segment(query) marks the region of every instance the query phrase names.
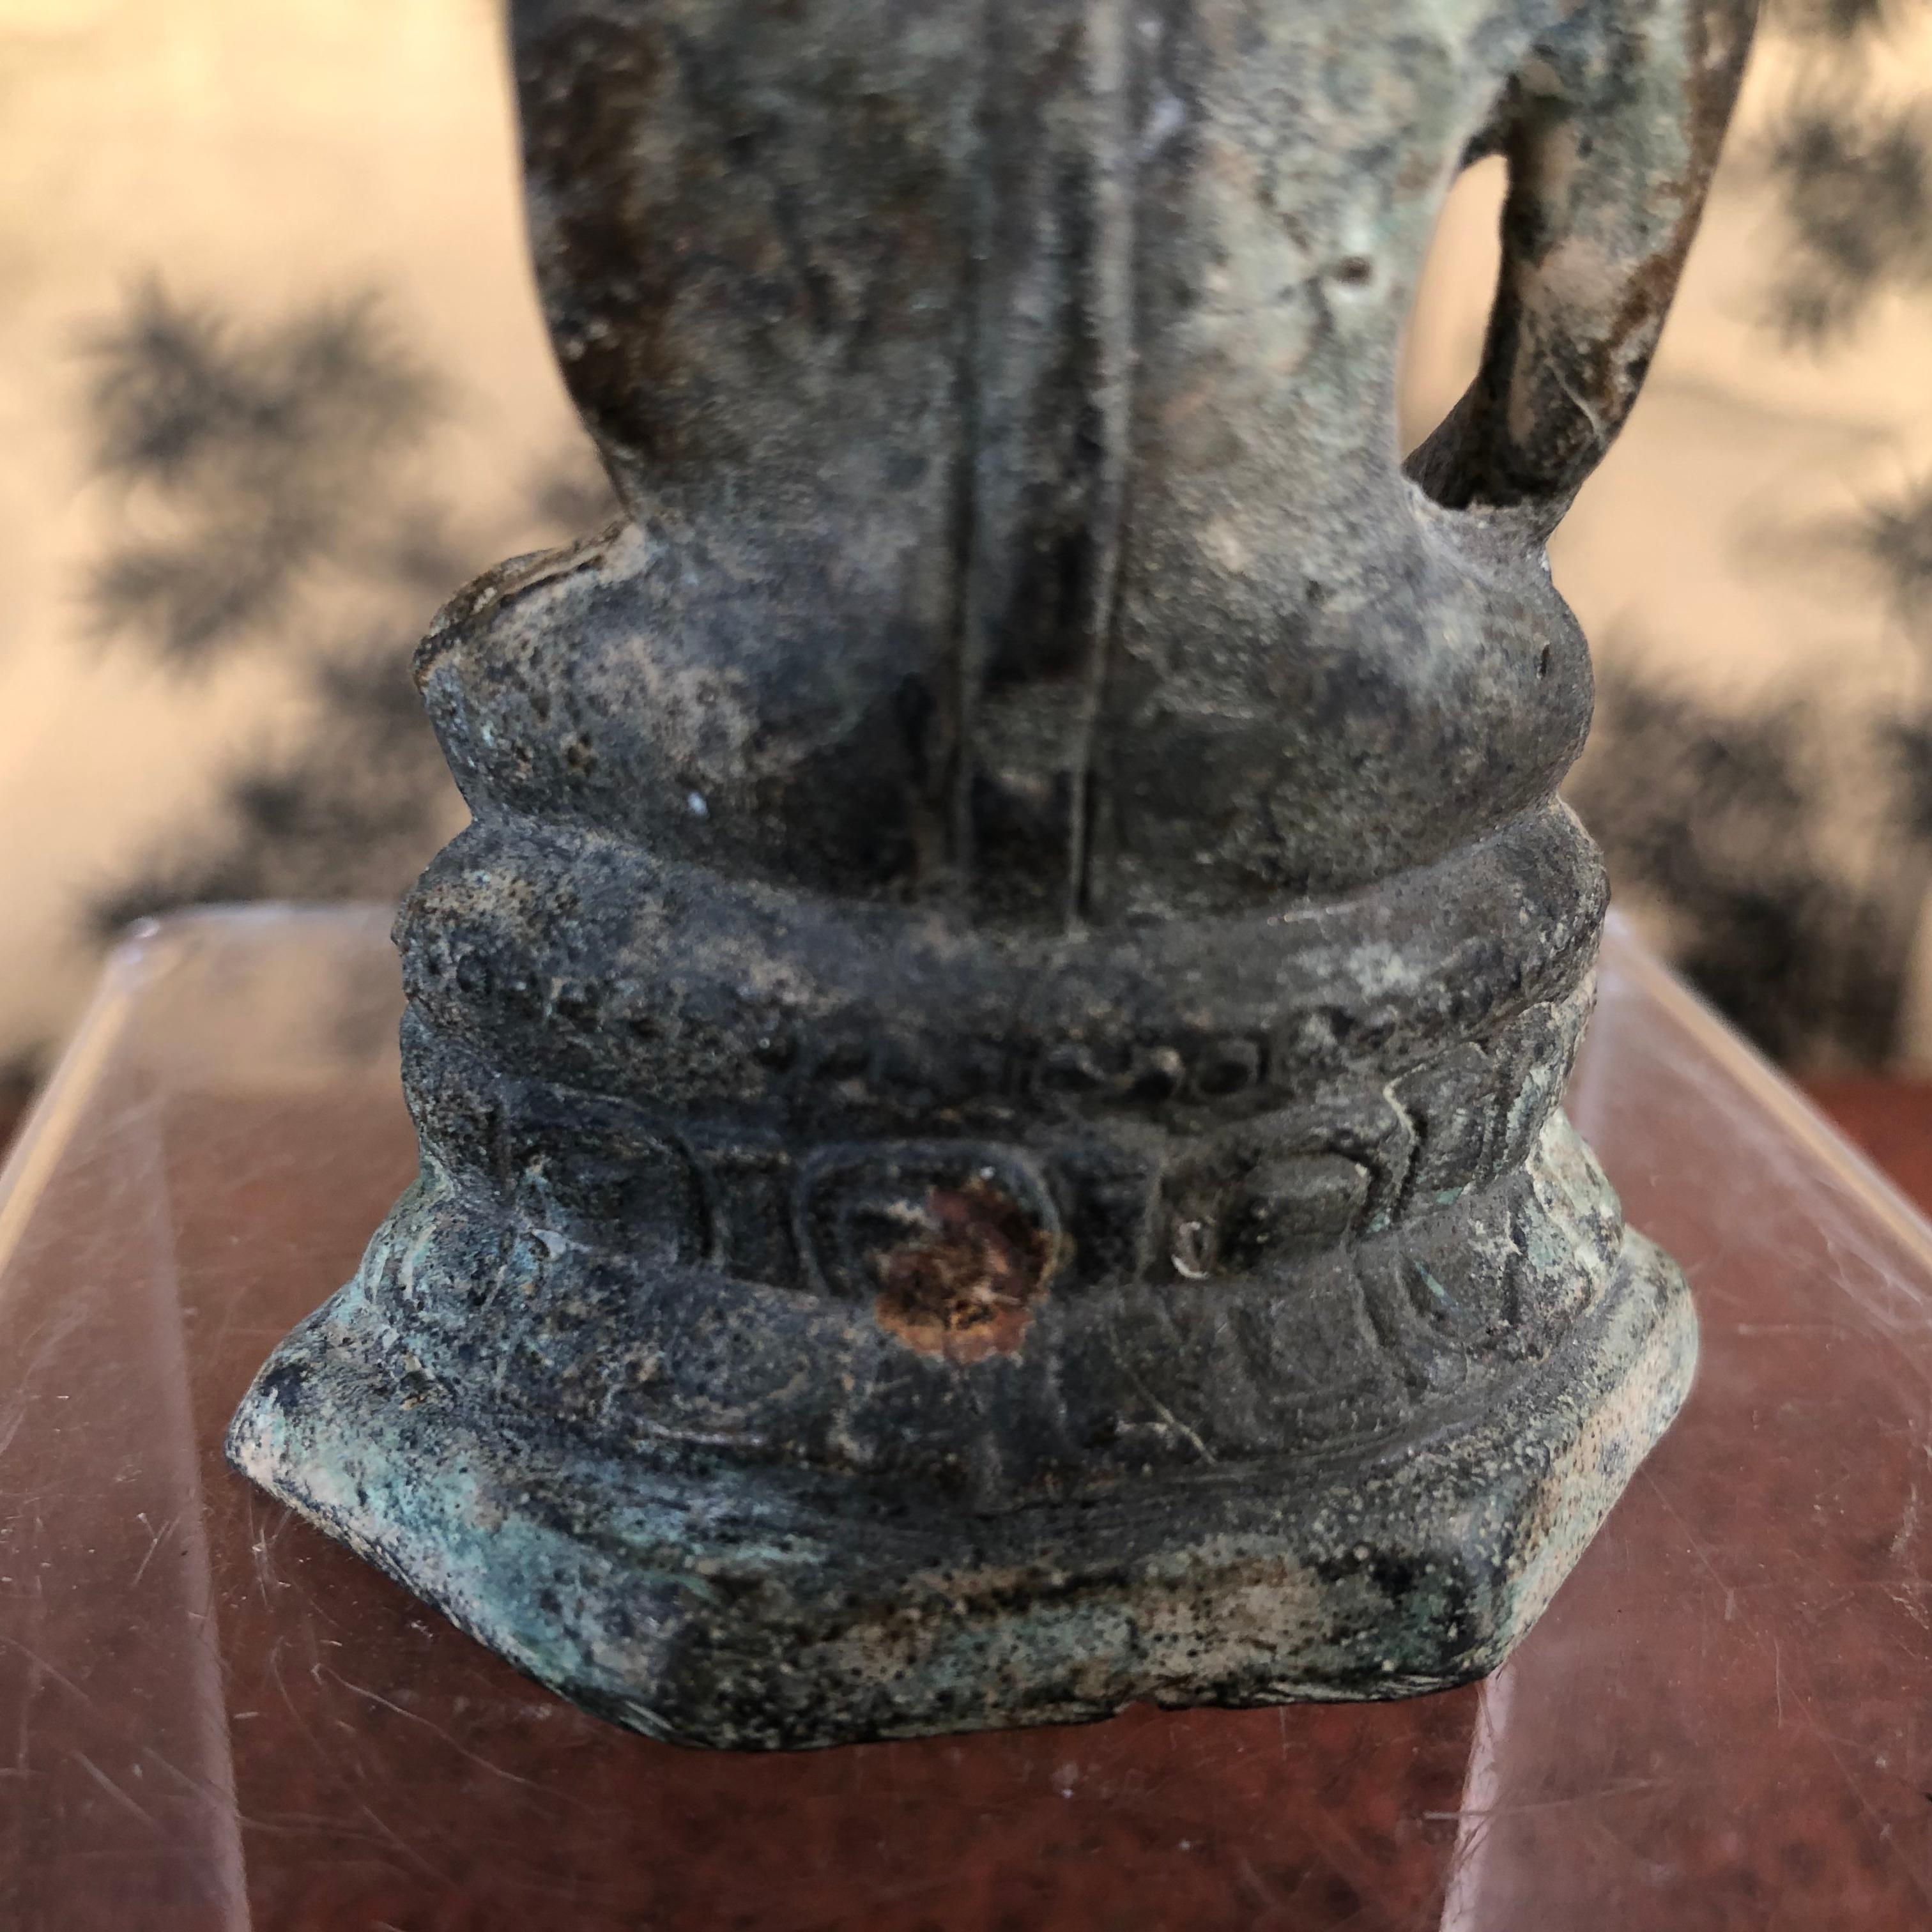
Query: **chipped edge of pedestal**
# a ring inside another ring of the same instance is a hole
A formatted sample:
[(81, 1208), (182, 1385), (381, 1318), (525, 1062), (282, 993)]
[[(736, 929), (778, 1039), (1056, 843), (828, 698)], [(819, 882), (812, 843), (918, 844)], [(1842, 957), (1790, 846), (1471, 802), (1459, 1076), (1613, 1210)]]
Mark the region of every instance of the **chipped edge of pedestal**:
[[(539, 1682), (630, 1728), (686, 1745), (770, 1749), (1106, 1718), (1136, 1702), (1234, 1706), (1405, 1696), (1469, 1682), (1496, 1667), (1541, 1612), (1688, 1393), (1698, 1346), (1688, 1287), (1667, 1256), (1631, 1234), (1609, 1291), (1552, 1356), (1520, 1378), (1482, 1418), (1394, 1443), (1367, 1470), (1288, 1459), (1119, 1485), (1094, 1496), (985, 1516), (941, 1498), (886, 1510), (850, 1484), (804, 1472), (586, 1454), (582, 1442), (505, 1417), (484, 1432), (400, 1386), (340, 1321), (353, 1285), (290, 1336), (256, 1378), (230, 1427), (226, 1451), (240, 1472), (382, 1569)], [(1111, 1525), (1162, 1514), (1189, 1526), (1151, 1555), (1122, 1560)]]

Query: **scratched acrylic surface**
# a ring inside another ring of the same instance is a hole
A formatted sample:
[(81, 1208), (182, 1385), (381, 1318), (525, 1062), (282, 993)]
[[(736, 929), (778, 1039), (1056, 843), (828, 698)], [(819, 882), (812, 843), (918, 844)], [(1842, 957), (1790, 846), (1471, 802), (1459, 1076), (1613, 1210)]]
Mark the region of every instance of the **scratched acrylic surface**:
[(1702, 1322), (1703, 1364), (1690, 1404), (1511, 1664), (1485, 1688), (1395, 1705), (1129, 1716), (1099, 1726), (755, 1758), (682, 1752), (605, 1727), (546, 1694), (226, 1470), (218, 1443), (233, 1402), (270, 1342), (338, 1285), (414, 1159), (392, 1046), (399, 998), (382, 916), (237, 914), (176, 922), (124, 952), (0, 1187), (0, 1922), (14, 1932), (522, 1929), (866, 1928), (868, 1932), (1453, 1927), (1465, 1932), (1922, 1926), (1932, 1919), (1932, 1233), (1612, 928), (1600, 1011), (1571, 1103), (1640, 1226), (1684, 1262)]

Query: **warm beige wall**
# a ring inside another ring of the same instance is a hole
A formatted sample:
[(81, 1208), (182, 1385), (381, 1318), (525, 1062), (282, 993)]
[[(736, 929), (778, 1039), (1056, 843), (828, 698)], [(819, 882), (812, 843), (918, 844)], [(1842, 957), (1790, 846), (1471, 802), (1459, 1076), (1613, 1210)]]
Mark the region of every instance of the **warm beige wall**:
[(400, 290), (397, 320), (437, 356), (465, 405), (446, 454), (464, 500), (505, 502), (530, 466), (571, 430), (525, 272), (506, 86), (493, 0), (0, 0), (0, 1060), (65, 1021), (92, 976), (78, 901), (208, 797), (216, 770), (228, 756), (292, 725), (292, 682), (267, 648), (185, 682), (154, 670), (138, 652), (88, 644), (75, 597), (82, 563), (98, 540), (102, 507), (76, 440), (76, 328), (112, 311), (130, 278), (152, 268), (184, 296), (210, 290), (260, 316), (361, 281)]

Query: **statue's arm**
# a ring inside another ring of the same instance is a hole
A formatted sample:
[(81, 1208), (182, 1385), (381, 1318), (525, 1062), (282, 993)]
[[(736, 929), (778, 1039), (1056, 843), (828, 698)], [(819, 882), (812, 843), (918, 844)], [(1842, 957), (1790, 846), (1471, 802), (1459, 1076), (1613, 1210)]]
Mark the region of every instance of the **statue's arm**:
[(1409, 461), (1409, 473), (1432, 496), (1451, 508), (1525, 506), (1545, 532), (1555, 526), (1622, 426), (1645, 376), (1702, 208), (1755, 22), (1756, 0), (1612, 0), (1583, 10), (1569, 28), (1534, 50), (1510, 82), (1489, 140), (1506, 156), (1510, 182), (1502, 222), (1502, 266), (1480, 369), (1470, 389)]

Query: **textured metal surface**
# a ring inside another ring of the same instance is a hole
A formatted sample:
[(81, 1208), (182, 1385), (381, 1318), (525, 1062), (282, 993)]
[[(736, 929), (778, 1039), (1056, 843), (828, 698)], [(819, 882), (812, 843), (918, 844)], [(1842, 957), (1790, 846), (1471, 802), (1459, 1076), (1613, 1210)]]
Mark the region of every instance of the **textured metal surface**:
[[(1613, 1195), (1556, 1107), (1587, 1009), (1604, 898), (1594, 852), (1552, 793), (1588, 725), (1588, 658), (1540, 546), (1633, 400), (1691, 231), (1748, 32), (1742, 4), (956, 4), (522, 0), (512, 16), (536, 255), (554, 340), (628, 514), (600, 538), (488, 574), (440, 616), (418, 657), (428, 708), (475, 816), (404, 907), (405, 1070), (424, 1167), (343, 1294), (277, 1352), (236, 1422), (237, 1462), (542, 1678), (632, 1724), (692, 1742), (770, 1746), (1101, 1714), (1124, 1703), (1382, 1696), (1460, 1682), (1492, 1664), (1537, 1612), (1684, 1394), (1695, 1346), (1681, 1280), (1624, 1229)], [(1405, 475), (1393, 454), (1396, 344), (1437, 208), (1461, 164), (1499, 148), (1511, 166), (1502, 284), (1479, 380)]]

